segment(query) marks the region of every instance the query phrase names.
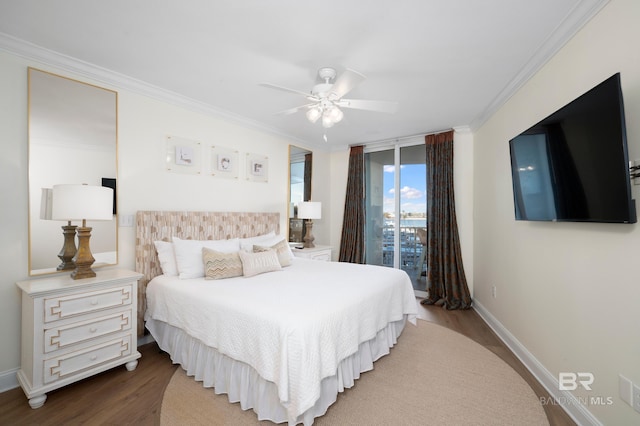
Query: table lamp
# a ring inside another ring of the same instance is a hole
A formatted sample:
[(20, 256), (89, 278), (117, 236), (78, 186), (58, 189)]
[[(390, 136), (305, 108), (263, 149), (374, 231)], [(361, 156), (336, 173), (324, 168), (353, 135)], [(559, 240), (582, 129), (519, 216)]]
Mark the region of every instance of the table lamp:
[(321, 219), (321, 202), (315, 202), (308, 201), (304, 202), (300, 202), (298, 205), (298, 217), (305, 220), (306, 230), (306, 234), (304, 238), (304, 248), (311, 248), (315, 247), (313, 242), (315, 238), (312, 233), (313, 219)]
[(87, 220), (96, 220), (104, 221), (113, 219), (113, 189), (106, 187), (75, 184), (53, 185), (52, 220), (82, 221), (82, 226), (77, 227), (78, 248), (73, 260), (75, 264), (75, 268), (71, 275), (73, 279), (96, 277), (96, 273), (90, 268), (95, 260), (91, 254), (89, 242), (92, 228), (85, 225)]
[[(56, 269), (57, 271), (72, 270), (76, 268), (75, 262), (72, 260), (77, 251), (75, 243), (76, 226), (71, 224), (71, 220), (67, 220), (67, 225), (63, 225), (62, 227), (64, 239), (63, 245), (58, 255), (61, 262)], [(45, 220), (52, 220), (53, 192), (52, 188), (42, 188), (41, 200), (40, 219)]]

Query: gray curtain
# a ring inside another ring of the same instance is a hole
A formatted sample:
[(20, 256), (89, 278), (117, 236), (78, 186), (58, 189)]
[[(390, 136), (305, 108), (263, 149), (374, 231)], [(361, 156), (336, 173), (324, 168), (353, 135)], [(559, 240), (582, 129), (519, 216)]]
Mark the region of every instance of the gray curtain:
[(357, 263), (361, 264), (365, 263), (365, 206), (364, 202), (365, 186), (364, 161), (364, 146), (353, 146), (350, 151), (347, 187), (339, 257), (339, 261), (344, 262)]
[(453, 130), (439, 134), (426, 136), (427, 202), (427, 288), (429, 296), (420, 303), (441, 305), (447, 309), (469, 309), (472, 303), (465, 276), (461, 254), (455, 208), (453, 169)]

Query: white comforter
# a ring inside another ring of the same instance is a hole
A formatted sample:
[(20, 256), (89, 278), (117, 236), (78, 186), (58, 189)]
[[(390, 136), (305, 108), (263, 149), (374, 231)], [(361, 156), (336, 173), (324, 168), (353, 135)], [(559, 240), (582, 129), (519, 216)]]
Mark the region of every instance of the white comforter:
[(159, 276), (153, 279), (147, 287), (147, 308), (145, 319), (154, 318), (185, 330), (188, 334), (228, 356), (251, 365), (263, 378), (276, 384), (281, 402), (286, 407), (290, 419), (294, 419), (313, 405), (320, 395), (320, 383), (323, 378), (335, 375), (339, 362), (357, 351), (359, 344), (371, 339), (390, 322), (402, 320), (405, 315), (415, 325), (417, 306), (410, 279), (404, 271), (382, 267), (333, 262), (325, 262), (296, 258), (292, 265), (281, 270), (247, 278), (241, 277), (219, 280), (192, 279), (181, 280), (176, 277)]

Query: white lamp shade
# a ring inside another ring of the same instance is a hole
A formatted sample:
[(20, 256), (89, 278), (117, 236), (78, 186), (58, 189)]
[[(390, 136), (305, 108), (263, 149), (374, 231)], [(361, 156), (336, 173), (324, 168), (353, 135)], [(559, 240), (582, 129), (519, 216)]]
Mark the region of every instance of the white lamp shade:
[(75, 184), (66, 184), (62, 185), (53, 185), (53, 193), (52, 220), (112, 220), (113, 216), (113, 189), (106, 187)]
[(302, 202), (298, 203), (298, 217), (304, 219), (321, 219), (321, 202), (314, 202), (308, 201), (310, 202)]

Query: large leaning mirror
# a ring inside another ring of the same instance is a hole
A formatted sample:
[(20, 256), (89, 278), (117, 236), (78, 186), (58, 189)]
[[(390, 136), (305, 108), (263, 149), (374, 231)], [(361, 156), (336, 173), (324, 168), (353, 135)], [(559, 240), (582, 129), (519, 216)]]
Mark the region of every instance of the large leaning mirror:
[(290, 145), (289, 152), (289, 242), (302, 242), (304, 234), (304, 225), (303, 220), (297, 217), (297, 204), (302, 201), (311, 201), (311, 195), (312, 156), (311, 151), (296, 146)]
[(115, 195), (117, 167), (117, 92), (35, 69), (28, 68), (29, 94), (29, 275), (36, 275), (57, 272), (62, 260), (58, 256), (62, 252), (64, 243), (63, 228), (67, 222), (51, 220), (47, 210), (46, 189), (58, 184), (84, 184), (110, 187), (114, 189), (114, 220), (91, 223), (91, 252), (95, 260), (94, 267), (117, 264), (117, 228)]

